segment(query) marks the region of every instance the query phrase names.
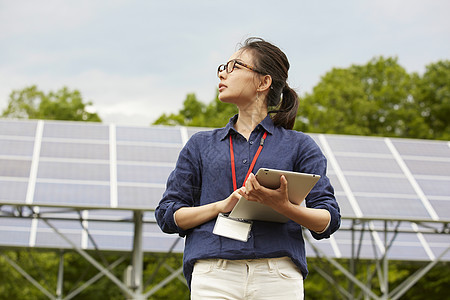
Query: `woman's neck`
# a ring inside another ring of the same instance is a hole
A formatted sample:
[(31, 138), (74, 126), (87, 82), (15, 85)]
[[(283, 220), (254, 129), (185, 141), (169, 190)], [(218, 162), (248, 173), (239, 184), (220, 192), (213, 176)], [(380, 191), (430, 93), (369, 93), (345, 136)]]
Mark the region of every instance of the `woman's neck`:
[(263, 108), (259, 107), (260, 108), (252, 109), (247, 108), (245, 109), (239, 108), (239, 112), (237, 121), (234, 125), (235, 129), (248, 140), (252, 132), (256, 127), (267, 115), (267, 108)]

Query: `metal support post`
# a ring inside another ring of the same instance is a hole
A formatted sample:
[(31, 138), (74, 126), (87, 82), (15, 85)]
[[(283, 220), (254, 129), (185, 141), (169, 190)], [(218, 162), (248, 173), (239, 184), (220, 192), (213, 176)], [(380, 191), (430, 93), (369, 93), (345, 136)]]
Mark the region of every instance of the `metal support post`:
[[(350, 272), (354, 277), (355, 275), (355, 228), (354, 230), (355, 224), (355, 220), (352, 220), (351, 235), (351, 257), (349, 262), (349, 266)], [(349, 293), (352, 297), (353, 299), (354, 295), (354, 283), (351, 281), (349, 281), (349, 285), (348, 289)]]
[(329, 257), (321, 250), (312, 243), (311, 242), (307, 236), (305, 235), (305, 239), (314, 250), (316, 253), (320, 254), (320, 256), (325, 258), (328, 262), (341, 272), (352, 282), (357, 286), (364, 292), (369, 296), (372, 298), (370, 299), (380, 300), (380, 298), (374, 293), (369, 289), (359, 280), (352, 274), (337, 262), (336, 260)]
[[(64, 300), (69, 300), (75, 297), (76, 296), (88, 287), (90, 286), (104, 276), (105, 275), (101, 272), (100, 272), (84, 283), (65, 297)], [(126, 258), (127, 257), (123, 256), (111, 264), (105, 269), (109, 270), (109, 271), (113, 269), (118, 265), (123, 262)]]
[(86, 252), (77, 245), (58, 230), (58, 229), (45, 219), (42, 219), (53, 231), (65, 241), (72, 246), (73, 249), (89, 262), (96, 268), (106, 276), (113, 282), (127, 295), (133, 297), (135, 296), (133, 292), (123, 283), (114, 275), (106, 268), (99, 263)]
[(388, 299), (389, 289), (389, 272), (388, 257), (387, 253), (389, 248), (388, 245), (388, 237), (387, 222), (385, 219), (384, 224), (384, 247), (383, 264), (383, 268), (382, 266), (383, 272), (383, 283), (381, 286), (382, 291), (383, 295), (382, 299)]
[(139, 300), (144, 299), (143, 290), (143, 252), (142, 248), (143, 230), (143, 215), (142, 211), (134, 211), (134, 240), (133, 244), (132, 265), (132, 282), (135, 293), (135, 299)]
[(57, 283), (56, 294), (56, 298), (57, 300), (61, 300), (62, 299), (63, 289), (64, 270), (64, 252), (62, 249), (60, 252), (60, 258), (58, 272)]

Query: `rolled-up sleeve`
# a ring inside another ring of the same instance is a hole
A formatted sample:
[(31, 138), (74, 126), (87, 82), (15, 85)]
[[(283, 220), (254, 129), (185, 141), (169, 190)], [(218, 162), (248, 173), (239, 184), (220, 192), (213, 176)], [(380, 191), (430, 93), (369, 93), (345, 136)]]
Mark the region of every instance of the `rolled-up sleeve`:
[(301, 159), (299, 161), (298, 168), (300, 172), (302, 172), (321, 175), (321, 177), (306, 198), (306, 206), (311, 208), (327, 210), (330, 214), (330, 222), (328, 227), (323, 232), (317, 233), (311, 230), (310, 231), (312, 235), (315, 239), (320, 239), (329, 238), (333, 233), (339, 229), (341, 220), (340, 209), (334, 194), (334, 189), (326, 175), (327, 171), (327, 160), (316, 143), (311, 138), (307, 138), (304, 144), (300, 145), (303, 150), (299, 151)]
[(192, 207), (197, 203), (200, 196), (201, 185), (200, 164), (199, 154), (196, 150), (195, 138), (193, 136), (181, 151), (175, 168), (171, 173), (168, 178), (165, 191), (158, 205), (155, 210), (155, 216), (157, 223), (163, 232), (168, 233), (177, 233), (183, 237), (188, 233), (177, 226), (174, 217), (174, 213), (179, 209), (183, 207)]

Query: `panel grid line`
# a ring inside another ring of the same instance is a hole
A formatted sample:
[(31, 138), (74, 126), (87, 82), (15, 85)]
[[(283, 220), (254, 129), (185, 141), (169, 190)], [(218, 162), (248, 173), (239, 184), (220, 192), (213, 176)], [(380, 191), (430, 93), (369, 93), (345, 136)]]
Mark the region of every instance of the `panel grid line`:
[(363, 214), (345, 177), (326, 139), (323, 134), (319, 134), (319, 139), (323, 147), (325, 154), (327, 158), (330, 162), (335, 173), (349, 201), (354, 212), (357, 217), (363, 217)]
[(12, 181), (23, 182), (27, 182), (28, 184), (29, 180), (30, 179), (22, 177), (5, 176), (0, 176), (0, 181)]
[(95, 159), (75, 158), (68, 158), (48, 157), (43, 157), (39, 160), (42, 162), (54, 162), (65, 163), (69, 163), (96, 164), (109, 164), (109, 160), (107, 159)]
[(5, 160), (19, 160), (30, 161), (31, 157), (28, 155), (18, 156), (20, 155), (0, 155), (0, 159)]
[(81, 246), (82, 249), (87, 249), (88, 247), (88, 231), (87, 233), (88, 223), (89, 211), (87, 210), (83, 210), (81, 213), (83, 221), (82, 222), (81, 244)]
[(22, 136), (18, 136), (0, 135), (0, 140), (20, 141), (33, 141), (34, 139), (34, 137)]
[[(341, 168), (332, 150), (328, 143), (328, 142), (323, 134), (319, 134), (319, 139), (323, 147), (324, 153), (327, 158), (330, 162), (338, 178), (350, 204), (355, 213), (358, 218), (364, 217), (360, 207)], [(376, 244), (382, 253), (385, 253), (385, 248), (377, 232), (371, 229), (371, 234), (374, 239)], [(374, 227), (373, 222), (369, 222), (369, 226), (372, 228)]]
[[(36, 243), (36, 239), (38, 222), (38, 217), (36, 216), (35, 215), (31, 221), (30, 229), (29, 242), (29, 247), (34, 247)], [(35, 206), (37, 207), (33, 207), (33, 209), (34, 213), (38, 214), (39, 212), (39, 207)]]
[(413, 176), (411, 172), (404, 161), (395, 147), (389, 138), (383, 138), (386, 144), (392, 153), (398, 164), (402, 170), (416, 193), (427, 211), (433, 220), (440, 220), (437, 214), (429, 201), (419, 185)]
[(118, 199), (117, 176), (117, 159), (116, 136), (116, 128), (114, 124), (110, 124), (109, 129), (109, 138), (110, 172), (110, 204), (112, 208), (117, 208), (118, 204)]
[(117, 141), (117, 145), (122, 146), (133, 146), (152, 147), (171, 148), (180, 148), (180, 144), (179, 142), (175, 143), (155, 142), (148, 142), (130, 141)]
[(42, 139), (46, 142), (55, 143), (63, 143), (78, 144), (82, 143), (83, 144), (104, 145), (108, 145), (108, 140), (85, 139), (65, 138), (49, 137), (45, 137)]
[(66, 179), (46, 178), (40, 178), (35, 181), (39, 183), (62, 184), (71, 184), (78, 185), (97, 186), (107, 186), (111, 184), (109, 181), (95, 180), (86, 180), (70, 179)]
[(34, 196), (37, 174), (38, 170), (40, 153), (43, 133), (44, 123), (41, 119), (37, 123), (35, 138), (33, 152), (32, 160), (30, 169), (30, 173), (26, 197), (26, 204), (32, 204)]
[(187, 142), (189, 138), (188, 131), (186, 127), (180, 127), (180, 132), (183, 146), (184, 148), (184, 146)]
[[(350, 152), (349, 152), (338, 151), (334, 152), (335, 156), (343, 157), (347, 157), (370, 158), (389, 159), (393, 159), (391, 154), (366, 153)], [(435, 157), (426, 156), (414, 155), (403, 155), (402, 157), (407, 160), (420, 161), (425, 161), (446, 162), (450, 162), (450, 157), (439, 156)]]

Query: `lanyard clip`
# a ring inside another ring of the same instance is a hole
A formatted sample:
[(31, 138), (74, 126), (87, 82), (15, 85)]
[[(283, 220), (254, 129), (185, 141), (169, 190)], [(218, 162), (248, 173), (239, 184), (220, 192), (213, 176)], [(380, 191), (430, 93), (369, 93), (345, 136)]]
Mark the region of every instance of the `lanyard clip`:
[(262, 137), (260, 141), (260, 146), (262, 147), (267, 136), (267, 130)]
[(260, 141), (260, 146), (263, 146), (265, 140), (265, 136), (263, 136)]

